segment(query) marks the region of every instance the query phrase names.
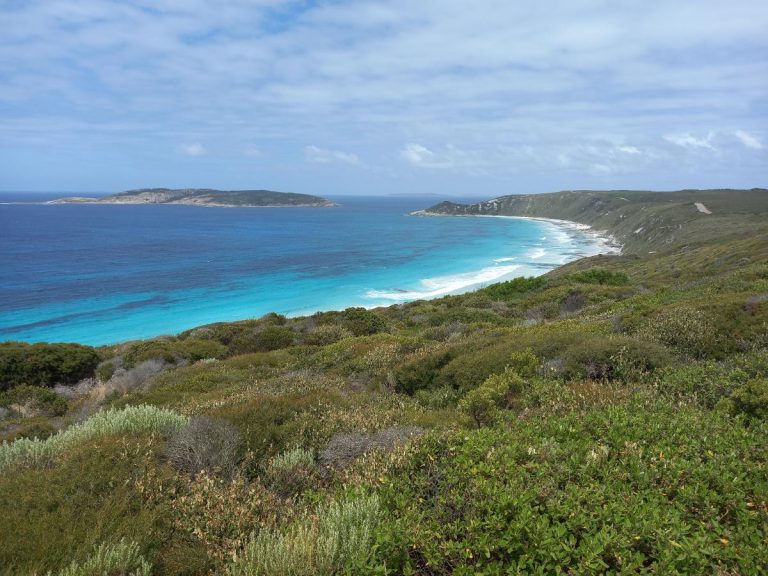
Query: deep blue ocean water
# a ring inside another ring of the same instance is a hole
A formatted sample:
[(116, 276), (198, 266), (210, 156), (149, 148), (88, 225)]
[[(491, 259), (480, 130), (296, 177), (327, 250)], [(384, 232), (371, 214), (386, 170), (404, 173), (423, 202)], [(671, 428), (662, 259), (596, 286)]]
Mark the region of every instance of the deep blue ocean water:
[(70, 205), (10, 204), (6, 202), (46, 200), (58, 195), (36, 196), (0, 193), (0, 316), (0, 340), (65, 341), (97, 345), (178, 332), (201, 324), (258, 317), (272, 310), (289, 316), (352, 306), (370, 307), (461, 292), (514, 276), (540, 274), (568, 260), (601, 250), (594, 236), (549, 222), (522, 219), (415, 217), (408, 213), (432, 205), (441, 199), (425, 197), (353, 197), (333, 198), (341, 207), (324, 209), (310, 208), (259, 209), (249, 208), (211, 208), (171, 205)]

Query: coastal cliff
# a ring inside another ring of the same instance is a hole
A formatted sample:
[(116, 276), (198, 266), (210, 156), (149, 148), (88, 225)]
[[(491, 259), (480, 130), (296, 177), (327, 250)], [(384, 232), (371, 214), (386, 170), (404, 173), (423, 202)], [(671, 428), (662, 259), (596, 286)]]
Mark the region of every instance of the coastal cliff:
[[(698, 244), (711, 239), (741, 236), (748, 230), (760, 230), (768, 209), (768, 189), (739, 190), (723, 189), (719, 190), (684, 190), (675, 192), (613, 191), (565, 191), (540, 194), (508, 195), (473, 204), (443, 202), (413, 214), (419, 215), (452, 216), (482, 215), (550, 218), (575, 221), (609, 233), (624, 247), (625, 252), (642, 253)], [(734, 226), (733, 215), (739, 215), (739, 227)]]
[(101, 198), (72, 197), (53, 200), (49, 204), (79, 203), (112, 204), (177, 204), (218, 207), (335, 207), (334, 203), (322, 197), (305, 194), (278, 192), (266, 190), (253, 190), (223, 191), (212, 189), (202, 189), (192, 188), (184, 189), (150, 188), (130, 190)]

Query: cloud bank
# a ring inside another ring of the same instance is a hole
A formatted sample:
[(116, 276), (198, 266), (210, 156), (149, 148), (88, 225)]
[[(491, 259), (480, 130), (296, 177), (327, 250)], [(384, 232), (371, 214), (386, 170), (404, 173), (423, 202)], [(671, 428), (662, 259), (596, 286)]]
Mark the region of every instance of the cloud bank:
[[(635, 1), (607, 4), (593, 0), (563, 0), (537, 4), (479, 0), (471, 5), (459, 0), (341, 0), (330, 3), (277, 0), (187, 1), (33, 0), (0, 4), (0, 189), (118, 190), (127, 187), (196, 180), (201, 186), (279, 188), (312, 192), (387, 192), (506, 193), (582, 187), (629, 187), (732, 186), (765, 185), (768, 126), (768, 5), (761, 0)], [(335, 179), (329, 165), (346, 169), (343, 180)], [(206, 162), (191, 163), (190, 158), (206, 155)]]

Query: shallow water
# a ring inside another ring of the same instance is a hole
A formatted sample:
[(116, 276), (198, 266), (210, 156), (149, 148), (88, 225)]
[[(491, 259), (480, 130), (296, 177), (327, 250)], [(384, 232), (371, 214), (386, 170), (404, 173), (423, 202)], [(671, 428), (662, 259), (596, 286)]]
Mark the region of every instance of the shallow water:
[[(548, 222), (527, 219), (414, 217), (408, 213), (436, 203), (437, 199), (418, 197), (333, 198), (342, 206), (330, 209), (294, 208), (287, 209), (215, 208), (169, 205), (72, 205), (0, 204), (0, 340), (61, 341), (102, 344), (173, 333), (205, 323), (257, 317), (273, 310), (290, 316), (357, 305), (369, 307), (460, 292), (514, 276), (539, 274), (572, 259), (605, 249), (592, 234)], [(31, 199), (5, 193), (0, 202)]]

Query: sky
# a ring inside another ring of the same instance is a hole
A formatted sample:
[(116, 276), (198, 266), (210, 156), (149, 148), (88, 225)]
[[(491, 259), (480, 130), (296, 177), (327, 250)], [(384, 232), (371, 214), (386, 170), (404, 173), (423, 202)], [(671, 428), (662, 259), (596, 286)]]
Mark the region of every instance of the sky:
[(768, 186), (768, 5), (765, 0), (583, 0), (523, 2), (508, 0), (306, 0), (0, 0), (0, 190), (106, 193), (141, 187), (205, 187), (223, 189), (267, 189), (325, 195), (421, 193), (442, 196), (492, 196), (571, 189), (618, 189), (743, 188)]

